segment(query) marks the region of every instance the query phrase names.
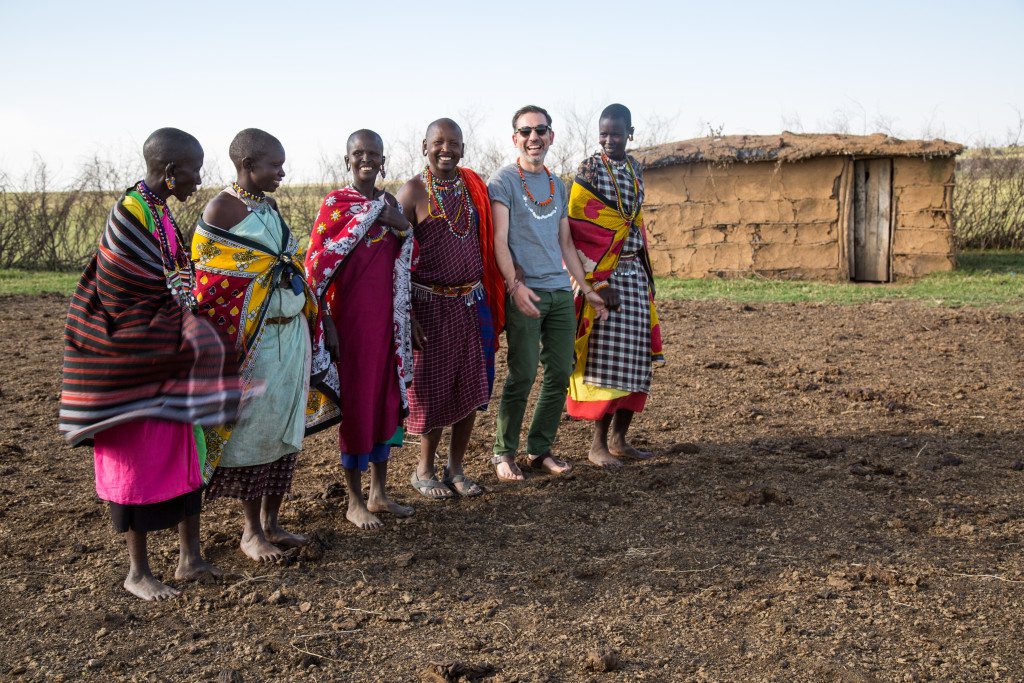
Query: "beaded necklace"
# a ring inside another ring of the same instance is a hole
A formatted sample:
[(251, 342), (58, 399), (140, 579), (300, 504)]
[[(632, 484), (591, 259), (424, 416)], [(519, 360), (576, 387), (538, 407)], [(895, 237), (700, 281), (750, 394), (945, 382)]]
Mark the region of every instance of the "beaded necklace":
[[(425, 169), (425, 178), (428, 191), (428, 217), (433, 218), (442, 218), (446, 223), (451, 233), (458, 239), (463, 239), (469, 235), (475, 210), (469, 196), (467, 188), (459, 173), (453, 180), (438, 180), (432, 173), (429, 166)], [(450, 192), (458, 191), (461, 199), (453, 219), (448, 216), (439, 192)], [(461, 216), (465, 216), (464, 229), (460, 230), (456, 228)], [(440, 212), (439, 216), (434, 214), (431, 207), (433, 201)]]
[[(383, 240), (388, 232), (390, 232), (402, 241), (410, 235), (411, 230), (404, 230), (386, 225), (381, 224), (379, 233), (375, 235), (370, 235), (370, 230), (373, 226), (368, 229), (364, 236), (362, 241), (369, 247)], [(358, 193), (363, 194), (352, 185), (347, 186)], [(372, 197), (368, 200), (376, 201)]]
[[(157, 226), (156, 232), (161, 252), (161, 259), (167, 286), (173, 297), (182, 308), (194, 311), (198, 304), (194, 292), (195, 276), (194, 265), (182, 247), (183, 241), (181, 232), (167, 204), (153, 193), (146, 184), (144, 180), (140, 180), (135, 187), (146, 203)], [(174, 231), (178, 246), (177, 253), (172, 254), (165, 226), (157, 207), (162, 207), (163, 212)]]
[(640, 209), (640, 205), (639, 200), (640, 196), (639, 181), (627, 155), (624, 166), (629, 172), (633, 185), (635, 198), (631, 213), (627, 216), (624, 210), (623, 199), (619, 188), (617, 179), (608, 156), (602, 152), (601, 158), (609, 175), (616, 192), (617, 204), (617, 210), (620, 216), (631, 224), (635, 221)]
[(262, 193), (258, 194), (252, 193), (247, 191), (236, 182), (232, 182), (232, 188), (237, 194), (240, 200), (245, 204), (248, 211), (251, 212), (262, 208), (269, 205), (268, 197)]
[(555, 195), (555, 186), (553, 176), (546, 166), (542, 166), (549, 180), (549, 196), (546, 200), (539, 202), (535, 199), (529, 188), (519, 160), (517, 158), (516, 166), (524, 193), (522, 197), (524, 205), (536, 220), (543, 220), (549, 218), (556, 213), (558, 207), (553, 207), (552, 210), (544, 214), (539, 214), (532, 208), (531, 203), (538, 207), (543, 207), (552, 203)]
[(388, 231), (388, 226), (382, 224), (380, 227), (380, 231), (378, 235), (374, 236), (370, 235), (369, 231), (367, 231), (364, 241), (367, 246), (370, 246), (379, 242), (384, 239)]

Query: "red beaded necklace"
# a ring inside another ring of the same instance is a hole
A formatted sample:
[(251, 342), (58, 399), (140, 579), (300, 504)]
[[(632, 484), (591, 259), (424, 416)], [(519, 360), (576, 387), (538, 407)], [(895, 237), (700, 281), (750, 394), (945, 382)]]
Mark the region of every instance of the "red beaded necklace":
[(552, 175), (545, 165), (543, 168), (548, 177), (549, 183), (549, 196), (546, 200), (539, 202), (535, 199), (528, 187), (527, 182), (520, 163), (519, 159), (517, 159), (516, 166), (521, 182), (523, 188), (530, 201), (531, 201), (537, 206), (542, 207), (548, 205), (554, 200), (555, 192), (555, 183)]
[[(468, 190), (460, 175), (449, 181), (441, 181), (436, 178), (428, 166), (425, 171), (428, 194), (428, 216), (432, 218), (442, 218), (447, 224), (450, 231), (456, 238), (463, 239), (468, 235), (472, 226), (473, 205), (468, 194)], [(459, 191), (461, 200), (454, 217), (448, 217), (439, 191), (451, 191), (453, 190)], [(464, 230), (457, 229), (456, 225), (464, 214), (466, 218)], [(436, 204), (441, 216), (434, 215), (431, 206), (431, 202)]]

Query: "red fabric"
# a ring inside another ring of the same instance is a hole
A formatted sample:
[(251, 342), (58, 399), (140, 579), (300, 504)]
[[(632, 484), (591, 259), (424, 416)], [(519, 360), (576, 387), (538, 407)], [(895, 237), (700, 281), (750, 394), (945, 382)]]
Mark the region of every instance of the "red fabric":
[(571, 417), (585, 420), (596, 421), (619, 410), (629, 410), (635, 413), (642, 412), (646, 403), (648, 394), (641, 392), (634, 392), (625, 396), (607, 401), (577, 401), (571, 397), (567, 398), (566, 410)]
[(337, 363), (340, 385), (340, 403), (342, 418), (339, 431), (339, 444), (342, 452), (352, 454), (370, 453), (375, 444), (387, 442), (394, 434), (401, 421), (402, 400), (396, 374), (396, 359), (392, 342), (394, 336), (392, 286), (394, 264), (401, 244), (389, 231), (381, 241), (368, 245), (361, 239), (335, 276), (326, 294), (326, 306), (338, 333), (339, 359)]
[(504, 330), (505, 318), (505, 283), (497, 264), (494, 249), (494, 232), (490, 201), (486, 184), (473, 170), (460, 167), (459, 171), (470, 195), (471, 199), (479, 214), (479, 240), (484, 269), (483, 283), (494, 326), (494, 349), (498, 348), (500, 334)]

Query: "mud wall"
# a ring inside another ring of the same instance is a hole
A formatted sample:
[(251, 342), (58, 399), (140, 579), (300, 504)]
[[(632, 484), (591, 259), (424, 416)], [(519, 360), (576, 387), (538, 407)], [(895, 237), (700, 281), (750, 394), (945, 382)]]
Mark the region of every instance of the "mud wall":
[(650, 242), (652, 265), (657, 274), (684, 277), (728, 277), (757, 273), (779, 278), (844, 280), (848, 274), (841, 227), (841, 177), (848, 160), (838, 157), (826, 157), (791, 163), (688, 164), (645, 171), (646, 199), (644, 209)]
[(955, 158), (934, 159), (906, 158), (895, 158), (893, 166), (893, 219), (892, 266), (893, 279), (920, 277), (930, 272), (953, 270), (955, 266), (955, 252), (952, 225), (952, 197), (954, 181)]

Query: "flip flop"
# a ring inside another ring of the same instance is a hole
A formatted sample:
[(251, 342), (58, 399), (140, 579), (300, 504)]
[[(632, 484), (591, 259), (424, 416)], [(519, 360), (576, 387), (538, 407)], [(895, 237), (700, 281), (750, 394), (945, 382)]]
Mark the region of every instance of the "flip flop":
[[(467, 497), (474, 497), (482, 495), (484, 491), (482, 487), (474, 481), (465, 476), (464, 474), (449, 476), (448, 470), (447, 466), (442, 466), (442, 481), (451, 489), (459, 495)], [(471, 491), (475, 488), (475, 492), (466, 492)], [(459, 487), (462, 487), (461, 491)]]
[[(420, 479), (414, 467), (410, 477), (410, 483), (418, 493), (424, 497), (431, 499), (448, 499), (457, 495), (444, 482), (432, 477), (428, 479)], [(431, 489), (443, 489), (446, 493), (437, 494), (427, 493)]]
[(501, 464), (508, 464), (512, 468), (519, 469), (516, 464), (514, 455), (505, 454), (503, 455), (495, 455), (489, 459), (490, 464), (494, 465), (495, 469), (495, 473), (498, 479), (504, 481), (509, 481), (518, 482), (523, 481), (525, 477), (521, 478), (505, 477), (501, 476), (498, 472), (498, 466)]
[[(528, 458), (529, 468), (542, 471), (557, 476), (563, 476), (569, 474), (572, 470), (572, 464), (568, 461), (557, 458), (549, 451), (545, 453), (537, 456), (531, 455)], [(564, 468), (561, 471), (555, 468)], [(549, 460), (551, 464), (546, 464)]]

